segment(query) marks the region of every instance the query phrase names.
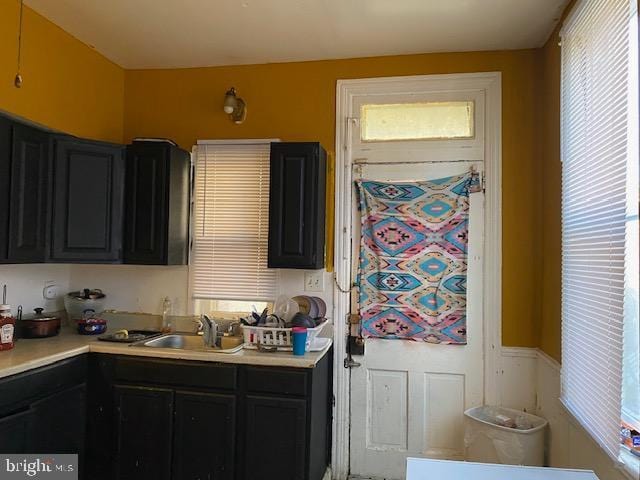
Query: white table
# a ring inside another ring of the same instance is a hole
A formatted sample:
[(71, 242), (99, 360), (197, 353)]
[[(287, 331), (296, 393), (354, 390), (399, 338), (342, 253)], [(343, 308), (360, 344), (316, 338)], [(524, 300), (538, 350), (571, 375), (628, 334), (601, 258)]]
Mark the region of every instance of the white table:
[(407, 473), (406, 480), (543, 480), (599, 480), (593, 471), (583, 470), (560, 469), (556, 468), (488, 464), (454, 461), (411, 458), (407, 458)]

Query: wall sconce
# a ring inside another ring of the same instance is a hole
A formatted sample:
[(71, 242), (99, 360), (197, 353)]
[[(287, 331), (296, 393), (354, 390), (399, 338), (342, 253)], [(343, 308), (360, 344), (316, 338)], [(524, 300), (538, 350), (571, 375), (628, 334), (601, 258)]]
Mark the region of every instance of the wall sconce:
[(237, 97), (236, 93), (235, 88), (232, 87), (226, 92), (224, 102), (224, 112), (228, 114), (231, 119), (234, 123), (239, 124), (243, 123), (246, 118), (247, 110), (246, 105), (242, 98)]

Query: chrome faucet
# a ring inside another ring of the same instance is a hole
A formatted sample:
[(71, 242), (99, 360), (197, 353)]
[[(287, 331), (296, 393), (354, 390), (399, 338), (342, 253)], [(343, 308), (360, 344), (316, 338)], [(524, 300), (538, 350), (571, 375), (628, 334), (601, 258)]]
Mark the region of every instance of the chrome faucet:
[(215, 321), (210, 318), (206, 315), (202, 315), (201, 321), (203, 334), (203, 339), (205, 347), (217, 347), (217, 325)]

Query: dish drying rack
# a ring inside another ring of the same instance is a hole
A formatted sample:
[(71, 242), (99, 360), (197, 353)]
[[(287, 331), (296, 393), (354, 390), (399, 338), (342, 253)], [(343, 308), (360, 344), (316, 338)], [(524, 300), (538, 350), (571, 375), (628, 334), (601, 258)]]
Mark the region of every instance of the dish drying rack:
[[(277, 348), (278, 351), (292, 351), (292, 328), (270, 327), (262, 327), (242, 325), (244, 340), (244, 348), (257, 350), (261, 347)], [(316, 327), (307, 329), (306, 352), (309, 348), (326, 324), (326, 321)]]

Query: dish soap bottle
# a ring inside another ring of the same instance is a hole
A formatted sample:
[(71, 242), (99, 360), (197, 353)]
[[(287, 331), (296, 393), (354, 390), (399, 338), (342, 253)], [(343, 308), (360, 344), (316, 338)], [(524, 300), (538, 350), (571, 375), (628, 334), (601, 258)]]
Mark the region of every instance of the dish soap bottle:
[(162, 312), (162, 329), (161, 329), (163, 333), (171, 333), (175, 331), (175, 328), (171, 320), (172, 303), (169, 297), (165, 297), (163, 301)]

